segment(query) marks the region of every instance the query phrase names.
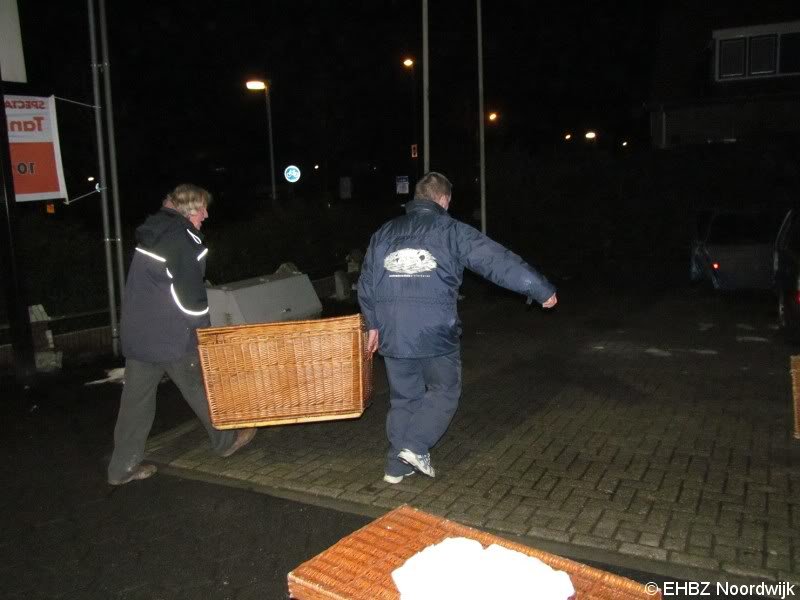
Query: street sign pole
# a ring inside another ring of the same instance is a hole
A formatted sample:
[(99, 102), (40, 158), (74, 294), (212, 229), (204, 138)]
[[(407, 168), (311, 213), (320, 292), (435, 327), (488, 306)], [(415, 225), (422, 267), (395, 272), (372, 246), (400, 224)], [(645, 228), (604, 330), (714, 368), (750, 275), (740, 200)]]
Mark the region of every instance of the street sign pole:
[(428, 54), (429, 50), (428, 29), (428, 0), (422, 0), (423, 55), (423, 156), (424, 164), (423, 173), (428, 173), (430, 170), (430, 119), (429, 96), (429, 67)]
[(118, 174), (111, 83), (110, 78), (110, 63), (106, 19), (105, 0), (100, 0), (99, 7), (99, 18), (102, 59), (102, 69), (105, 99), (106, 119), (106, 125), (108, 141), (112, 206), (113, 210), (114, 236), (118, 292), (120, 301), (123, 296), (125, 284), (125, 273), (123, 260), (122, 239), (122, 228), (121, 224)]
[(112, 343), (112, 350), (115, 357), (120, 355), (120, 346), (116, 294), (114, 285), (113, 264), (111, 245), (113, 241), (110, 236), (110, 222), (109, 218), (106, 169), (101, 107), (101, 96), (99, 78), (99, 70), (101, 66), (98, 62), (97, 41), (95, 19), (95, 0), (87, 0), (87, 8), (89, 23), (90, 45), (95, 113), (95, 123), (98, 165), (98, 174), (100, 178), (101, 208), (104, 242), (107, 287)]
[(0, 273), (4, 284), (8, 317), (10, 327), (15, 373), (18, 380), (27, 380), (35, 374), (35, 360), (27, 297), (19, 269), (15, 242), (17, 237), (16, 210), (16, 203), (4, 100), (5, 92), (2, 80), (2, 70), (0, 66), (0, 101), (0, 130), (0, 183), (2, 183), (2, 199), (3, 203), (0, 220)]

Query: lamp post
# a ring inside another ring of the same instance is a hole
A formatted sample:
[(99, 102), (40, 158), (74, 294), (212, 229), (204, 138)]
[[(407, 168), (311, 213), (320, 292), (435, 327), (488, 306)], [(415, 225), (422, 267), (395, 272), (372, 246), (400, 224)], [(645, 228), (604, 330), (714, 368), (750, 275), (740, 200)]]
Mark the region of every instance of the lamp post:
[(412, 81), (412, 90), (411, 97), (413, 126), (412, 127), (412, 133), (413, 137), (411, 145), (417, 145), (417, 154), (411, 157), (415, 181), (420, 178), (419, 169), (418, 127), (417, 106), (417, 91), (415, 62), (412, 58), (408, 57), (403, 60), (403, 67), (410, 72)]
[(276, 201), (276, 185), (274, 159), (273, 138), (271, 112), (270, 91), (268, 82), (261, 80), (251, 80), (246, 82), (247, 90), (256, 91), (264, 90), (268, 125), (269, 149), (270, 161), (271, 183), (272, 184), (271, 193), (272, 200)]
[(482, 11), (482, 5), (481, 0), (476, 0), (477, 42), (478, 84), (478, 96), (479, 136), (479, 172), (480, 198), (481, 232), (486, 235), (487, 231), (486, 220), (487, 215), (486, 202), (486, 184), (485, 180), (486, 176), (485, 155), (485, 134), (484, 127), (485, 123), (484, 102), (483, 57)]

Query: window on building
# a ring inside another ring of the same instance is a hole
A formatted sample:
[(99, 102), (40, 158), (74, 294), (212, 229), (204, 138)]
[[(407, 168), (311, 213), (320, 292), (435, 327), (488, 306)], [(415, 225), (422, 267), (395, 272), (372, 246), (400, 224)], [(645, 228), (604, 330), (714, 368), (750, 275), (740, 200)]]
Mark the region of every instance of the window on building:
[(744, 80), (751, 78), (768, 78), (800, 75), (800, 20), (714, 30), (712, 34), (715, 52), (714, 71), (713, 76), (717, 81)]
[(721, 40), (719, 46), (719, 74), (720, 78), (741, 77), (745, 75), (746, 43), (746, 38)]
[(750, 38), (749, 51), (749, 67), (748, 71), (750, 75), (766, 75), (776, 73), (777, 51), (777, 35), (763, 35)]
[(800, 32), (788, 33), (781, 35), (781, 47), (779, 68), (781, 73), (788, 74), (800, 74)]

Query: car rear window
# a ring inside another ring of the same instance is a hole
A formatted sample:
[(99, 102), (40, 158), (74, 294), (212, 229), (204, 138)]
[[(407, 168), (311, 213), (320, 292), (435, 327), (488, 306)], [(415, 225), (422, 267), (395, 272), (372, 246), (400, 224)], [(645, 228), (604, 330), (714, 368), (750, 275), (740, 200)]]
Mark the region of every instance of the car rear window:
[(707, 239), (708, 243), (724, 245), (733, 244), (768, 244), (774, 242), (778, 226), (773, 218), (767, 215), (751, 214), (718, 214), (712, 221)]

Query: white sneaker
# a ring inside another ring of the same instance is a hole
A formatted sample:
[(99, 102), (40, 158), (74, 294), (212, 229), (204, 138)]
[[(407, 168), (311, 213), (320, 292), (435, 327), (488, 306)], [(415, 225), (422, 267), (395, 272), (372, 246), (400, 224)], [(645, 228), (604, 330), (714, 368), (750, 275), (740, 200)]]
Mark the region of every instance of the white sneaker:
[(402, 482), (404, 478), (413, 475), (415, 471), (411, 471), (411, 472), (404, 475), (392, 476), (394, 475), (384, 474), (383, 481), (392, 484), (396, 484)]
[(435, 471), (431, 464), (430, 454), (418, 455), (407, 449), (403, 449), (398, 455), (398, 458), (415, 468), (418, 471), (430, 477), (435, 477)]

